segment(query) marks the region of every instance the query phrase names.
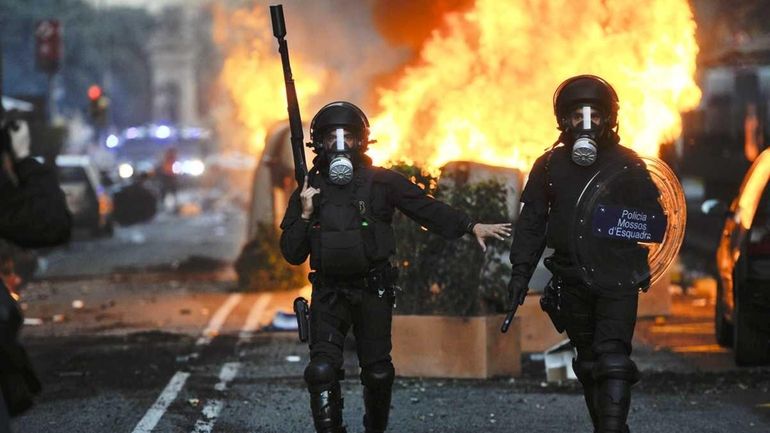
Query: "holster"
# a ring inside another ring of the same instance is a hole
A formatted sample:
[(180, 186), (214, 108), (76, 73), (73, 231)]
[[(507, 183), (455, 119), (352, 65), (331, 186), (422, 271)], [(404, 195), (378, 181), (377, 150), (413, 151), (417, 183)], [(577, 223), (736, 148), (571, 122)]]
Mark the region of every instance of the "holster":
[(561, 297), (562, 281), (557, 277), (553, 277), (545, 286), (543, 294), (540, 299), (540, 303), (541, 309), (547, 313), (557, 332), (561, 333), (565, 331), (564, 316), (561, 307)]
[(296, 316), (298, 327), (298, 337), (301, 342), (307, 342), (309, 337), (309, 310), (308, 301), (303, 297), (297, 297), (293, 303), (293, 308)]

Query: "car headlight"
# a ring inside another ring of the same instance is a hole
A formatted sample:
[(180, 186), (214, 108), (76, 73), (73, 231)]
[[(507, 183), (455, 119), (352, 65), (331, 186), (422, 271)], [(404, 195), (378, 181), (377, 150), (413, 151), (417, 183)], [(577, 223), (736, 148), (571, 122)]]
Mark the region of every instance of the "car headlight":
[(199, 176), (203, 174), (205, 170), (205, 164), (200, 160), (194, 159), (196, 160), (190, 160), (184, 161), (182, 168), (182, 172), (189, 175), (194, 176)]
[(120, 143), (118, 136), (114, 135), (115, 134), (111, 134), (105, 139), (105, 144), (108, 148), (112, 149), (118, 146)]
[(134, 175), (134, 170), (131, 164), (127, 163), (121, 163), (118, 168), (118, 172), (119, 176), (123, 179), (127, 179)]

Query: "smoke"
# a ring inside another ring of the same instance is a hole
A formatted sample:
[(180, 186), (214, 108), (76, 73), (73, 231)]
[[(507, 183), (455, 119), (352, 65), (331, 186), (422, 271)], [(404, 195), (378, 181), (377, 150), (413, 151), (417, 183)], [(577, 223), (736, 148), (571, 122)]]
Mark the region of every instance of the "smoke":
[[(374, 83), (381, 75), (401, 68), (412, 56), (411, 46), (403, 46), (380, 32), (383, 27), (383, 21), (376, 18), (374, 12), (380, 9), (383, 1), (365, 0), (326, 0), (302, 1), (284, 1), (284, 13), (287, 30), (287, 37), (295, 79), (302, 80), (301, 74), (312, 74), (312, 79), (321, 82), (322, 90), (308, 103), (306, 116), (332, 100), (349, 100), (367, 109), (374, 101)], [(235, 43), (243, 43), (243, 38), (252, 38), (251, 45), (267, 45), (277, 60), (277, 44), (269, 28), (248, 35), (242, 34), (236, 38), (231, 35), (215, 39), (225, 56)], [(269, 5), (275, 1), (260, 1), (238, 6), (233, 2), (217, 5), (227, 14), (245, 13), (264, 16), (269, 27)], [(300, 60), (308, 69), (295, 67)], [(230, 32), (238, 29), (226, 29)]]
[[(430, 33), (429, 27), (440, 21), (437, 17), (445, 7), (429, 6), (430, 2), (417, 2), (417, 7), (405, 1), (388, 2), (380, 0), (321, 0), (307, 1), (283, 1), (291, 63), (303, 119), (307, 123), (323, 105), (336, 100), (347, 100), (358, 105), (371, 116), (380, 96), (376, 91), (385, 82), (392, 80), (415, 56), (421, 43)], [(216, 92), (211, 95), (212, 114), (224, 149), (246, 151), (259, 156), (267, 133), (286, 117), (283, 78), (280, 67), (280, 58), (270, 22), (269, 7), (274, 1), (262, 0), (245, 2), (232, 0), (212, 3), (213, 28), (212, 37), (222, 56), (222, 63)], [(460, 3), (456, 0), (445, 3)]]
[(373, 88), (386, 89), (396, 84), (406, 68), (417, 63), (419, 59), (419, 54), (426, 41), (434, 34), (442, 32), (446, 26), (446, 16), (451, 13), (464, 11), (473, 6), (475, 0), (425, 0), (421, 1), (399, 0), (379, 0), (373, 2), (372, 8), (373, 20), (381, 36), (395, 47), (403, 47), (407, 49), (409, 54), (407, 61), (395, 68), (380, 73), (373, 82)]
[(446, 14), (466, 10), (473, 4), (474, 0), (446, 0), (424, 1), (402, 0), (380, 0), (373, 2), (372, 11), (374, 21), (381, 35), (393, 45), (401, 45), (409, 47), (415, 55), (418, 52), (427, 38), (435, 31), (443, 26)]

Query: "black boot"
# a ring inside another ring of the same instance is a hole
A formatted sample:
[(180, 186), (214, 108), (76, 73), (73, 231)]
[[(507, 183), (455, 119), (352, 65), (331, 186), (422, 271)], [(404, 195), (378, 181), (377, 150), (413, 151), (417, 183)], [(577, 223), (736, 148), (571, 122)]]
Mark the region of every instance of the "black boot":
[(597, 389), (596, 384), (593, 378), (594, 361), (587, 361), (576, 358), (572, 362), (573, 370), (582, 386), (586, 404), (595, 432), (597, 432), (599, 428), (599, 421), (598, 412), (596, 408), (597, 394)]
[(594, 379), (597, 384), (597, 391), (595, 403), (597, 409), (599, 421), (598, 433), (627, 433), (629, 429), (626, 423), (630, 407), (631, 397), (631, 386), (638, 381), (639, 374), (635, 364), (624, 354), (617, 354), (613, 353), (601, 356), (594, 370)]
[(601, 414), (600, 419), (600, 427), (599, 431), (602, 433), (624, 433), (628, 431), (626, 423), (630, 407), (630, 392), (631, 384), (628, 380), (608, 379), (602, 382), (599, 388), (598, 394), (598, 405)]
[(391, 397), (391, 389), (373, 391), (368, 387), (364, 387), (363, 397), (364, 396), (365, 413), (363, 421), (366, 433), (381, 433), (385, 431), (387, 427), (390, 409)]
[(332, 384), (330, 389), (310, 392), (310, 404), (315, 428), (317, 433), (347, 433), (342, 420), (343, 401), (339, 382)]
[(363, 420), (366, 433), (381, 433), (385, 431), (387, 427), (390, 408), (392, 388), (394, 377), (394, 369), (390, 360), (362, 368), (361, 379), (364, 389), (363, 394), (364, 398), (365, 414)]

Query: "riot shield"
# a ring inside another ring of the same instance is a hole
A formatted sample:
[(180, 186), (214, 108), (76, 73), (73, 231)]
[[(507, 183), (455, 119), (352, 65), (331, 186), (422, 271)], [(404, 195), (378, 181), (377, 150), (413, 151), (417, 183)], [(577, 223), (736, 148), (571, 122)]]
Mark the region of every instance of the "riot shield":
[(655, 158), (642, 157), (635, 162), (605, 167), (595, 174), (581, 193), (576, 208), (576, 217), (572, 224), (571, 237), (571, 249), (572, 259), (583, 281), (590, 287), (602, 290), (618, 291), (629, 290), (645, 290), (664, 274), (677, 255), (683, 241), (686, 218), (686, 209), (683, 191), (675, 175), (666, 164)]

